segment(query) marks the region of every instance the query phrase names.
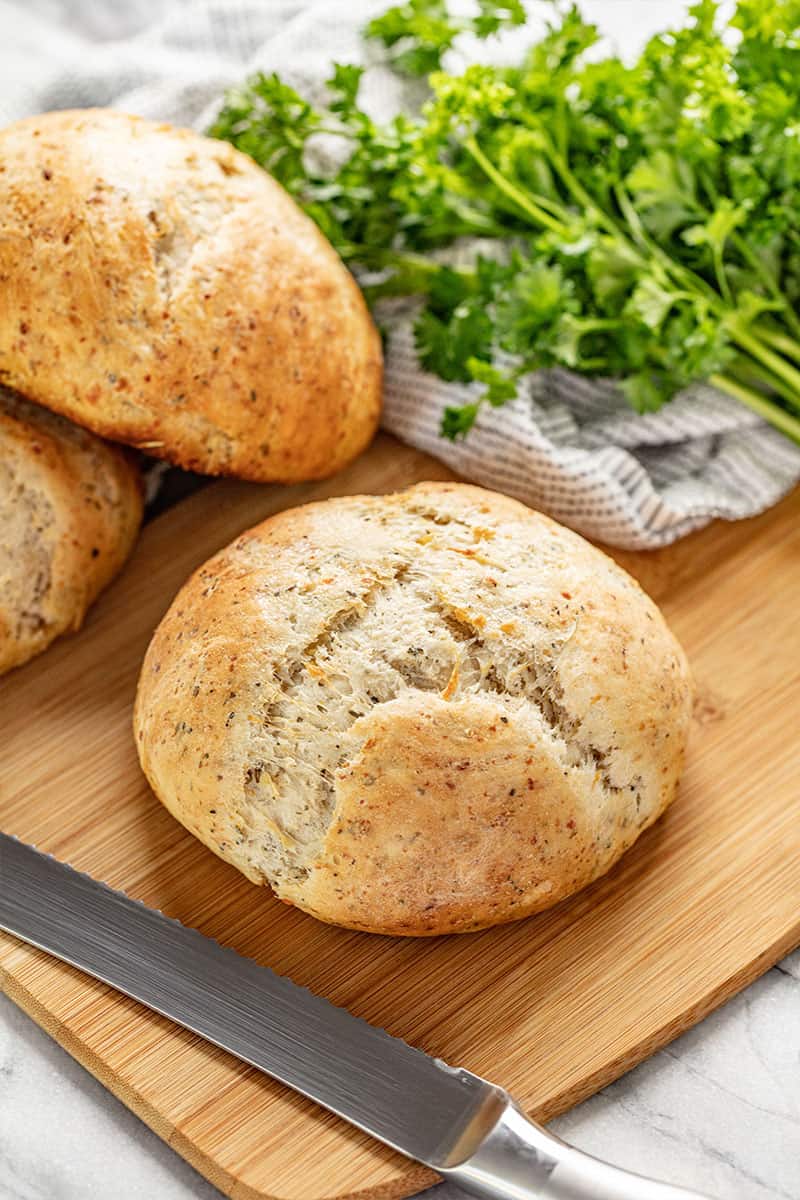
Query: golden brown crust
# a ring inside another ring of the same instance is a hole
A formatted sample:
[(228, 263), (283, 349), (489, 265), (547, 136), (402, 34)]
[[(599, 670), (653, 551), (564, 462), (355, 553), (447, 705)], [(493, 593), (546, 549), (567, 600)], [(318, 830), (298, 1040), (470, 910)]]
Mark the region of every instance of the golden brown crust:
[(395, 496), (339, 498), (279, 514), (241, 536), (189, 579), (154, 636), (143, 667), (134, 719), (143, 769), (163, 802), (198, 838), (257, 882), (269, 882), (281, 897), (330, 922), (381, 933), (425, 935), (474, 929), (523, 916), (551, 905), (597, 877), (661, 814), (676, 792), (688, 729), (692, 691), (684, 655), (652, 602), (612, 560), (565, 528), (505, 497), (461, 484), (423, 484)]
[(134, 543), (142, 517), (143, 500), (140, 473), (128, 453), (107, 444), (88, 432), (0, 387), (0, 674), (11, 669), (45, 649), (59, 634), (79, 628), (89, 606), (120, 569)]
[(226, 143), (109, 110), (54, 112), (16, 122), (0, 135), (0, 381), (103, 436), (127, 442), (188, 469), (258, 480), (294, 481), (330, 475), (358, 454), (370, 440), (380, 416), (381, 343), (354, 280), (316, 227), (268, 174)]

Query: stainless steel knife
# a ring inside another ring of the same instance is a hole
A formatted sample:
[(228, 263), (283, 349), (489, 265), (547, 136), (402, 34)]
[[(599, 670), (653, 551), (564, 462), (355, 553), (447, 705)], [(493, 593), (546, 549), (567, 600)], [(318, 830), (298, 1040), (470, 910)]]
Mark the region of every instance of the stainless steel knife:
[(632, 1175), (576, 1150), (528, 1119), (504, 1089), (466, 1070), (448, 1066), (253, 961), (4, 833), (0, 833), (0, 928), (107, 983), (315, 1101), (390, 1146), (478, 1196), (509, 1200), (702, 1200), (698, 1193)]

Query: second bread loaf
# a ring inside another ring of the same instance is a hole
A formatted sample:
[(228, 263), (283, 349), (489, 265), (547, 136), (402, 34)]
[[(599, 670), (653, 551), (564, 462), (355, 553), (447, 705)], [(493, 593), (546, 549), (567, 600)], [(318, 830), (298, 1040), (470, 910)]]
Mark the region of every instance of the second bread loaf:
[(108, 110), (49, 113), (20, 121), (0, 133), (0, 379), (32, 399), (111, 439), (127, 442), (184, 468), (263, 481), (295, 481), (334, 473), (363, 449), (378, 426), (381, 382), (381, 344), (356, 283), (315, 225), (268, 174), (226, 143)]
[(0, 675), (44, 650), (59, 635), (78, 628), (92, 602), (119, 570), (132, 548), (142, 518), (142, 489), (138, 471), (128, 453), (107, 444), (88, 432), (0, 387)]

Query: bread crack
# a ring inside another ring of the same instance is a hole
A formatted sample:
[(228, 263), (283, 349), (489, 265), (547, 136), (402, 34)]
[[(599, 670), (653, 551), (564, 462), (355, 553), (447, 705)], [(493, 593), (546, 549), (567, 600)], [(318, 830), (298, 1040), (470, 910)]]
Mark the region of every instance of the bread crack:
[(580, 736), (580, 723), (563, 702), (563, 687), (558, 674), (557, 662), (574, 633), (574, 627), (558, 651), (553, 661), (547, 664), (540, 661), (533, 646), (506, 648), (506, 656), (509, 661), (506, 671), (502, 672), (496, 655), (489, 646), (483, 629), (461, 609), (439, 601), (437, 607), (442, 620), (452, 636), (460, 645), (469, 647), (468, 662), (471, 657), (478, 671), (473, 671), (469, 691), (491, 694), (503, 698), (521, 698), (536, 709), (544, 725), (564, 747), (564, 764), (571, 767), (594, 767), (599, 774), (599, 782), (607, 792), (623, 791), (628, 785), (613, 784), (610, 772), (607, 750)]
[(408, 572), (410, 563), (403, 561), (398, 563), (388, 577), (376, 579), (370, 587), (353, 603), (345, 606), (331, 618), (318, 635), (302, 649), (299, 658), (292, 664), (291, 673), (302, 673), (304, 665), (315, 657), (320, 650), (331, 650), (334, 636), (351, 628), (360, 620), (375, 601), (378, 595), (404, 579)]
[(193, 257), (200, 243), (214, 236), (225, 218), (232, 210), (233, 201), (220, 190), (213, 196), (207, 188), (195, 191), (185, 189), (172, 196), (162, 205), (154, 204), (147, 213), (148, 222), (156, 235), (152, 243), (153, 263), (158, 287), (164, 301), (169, 301), (188, 272)]
[[(382, 595), (401, 585), (409, 570), (409, 562), (400, 559), (387, 574), (375, 579), (361, 594), (331, 615), (317, 635), (298, 649), (274, 677), (275, 692), (263, 710), (261, 720), (262, 734), (253, 738), (251, 754), (243, 771), (243, 791), (248, 800), (256, 802), (265, 789), (289, 807), (283, 819), (273, 821), (287, 865), (283, 873), (299, 879), (298, 872), (307, 871), (305, 861), (328, 827), (335, 807), (336, 775), (348, 758), (351, 727), (375, 705), (397, 695), (399, 676), (386, 662), (387, 680), (373, 680), (370, 688), (358, 689), (340, 668), (337, 659), (345, 639), (352, 637)], [(288, 829), (303, 830), (302, 837), (289, 836)]]
[(471, 532), (473, 527), (468, 521), (462, 519), (451, 513), (440, 512), (432, 507), (406, 502), (403, 507), (406, 513), (418, 517), (428, 524), (432, 524), (440, 527), (455, 524), (467, 529)]

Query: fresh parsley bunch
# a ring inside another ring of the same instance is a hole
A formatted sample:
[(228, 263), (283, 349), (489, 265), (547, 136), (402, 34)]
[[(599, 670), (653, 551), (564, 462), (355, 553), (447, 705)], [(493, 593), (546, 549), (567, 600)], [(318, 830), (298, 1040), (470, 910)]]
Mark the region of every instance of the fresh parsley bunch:
[[(458, 75), (441, 70), (442, 56), (464, 31), (483, 38), (526, 17), (519, 1), (480, 0), (476, 17), (452, 18), (443, 0), (409, 0), (370, 23), (364, 34), (383, 43), (394, 69), (428, 77), (430, 96), (419, 114), (376, 124), (358, 104), (361, 67), (335, 65), (326, 108), (313, 107), (276, 76), (258, 75), (231, 93), (210, 133), (233, 143), (274, 174), (314, 219), (361, 279), (370, 302), (386, 296), (420, 296), (423, 302), (414, 329), (422, 365), (447, 380), (476, 381), (485, 387), (472, 403), (445, 410), (441, 431), (450, 438), (467, 434), (482, 404), (501, 405), (516, 394), (518, 379), (535, 367), (562, 366), (590, 375), (616, 378), (634, 409), (650, 412), (691, 381), (708, 380), (800, 442), (800, 202), (800, 0), (740, 0), (725, 31), (714, 0), (696, 2), (684, 28), (653, 37), (633, 66), (611, 57), (591, 62), (586, 53), (599, 36), (574, 7), (554, 6), (556, 19), (516, 67), (472, 65)], [(462, 237), (487, 239), (492, 251), (465, 269), (442, 266), (430, 252), (453, 247)], [(315, 167), (309, 144), (321, 133), (344, 139), (346, 151), (336, 167)]]

